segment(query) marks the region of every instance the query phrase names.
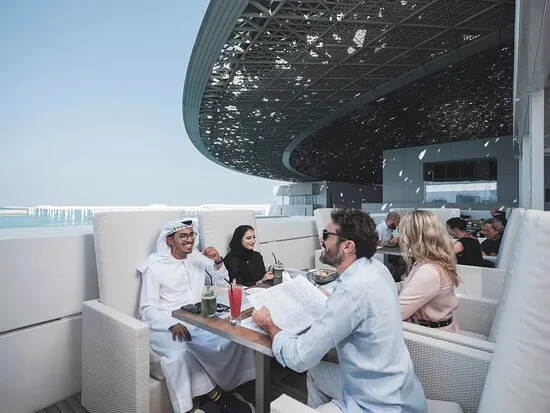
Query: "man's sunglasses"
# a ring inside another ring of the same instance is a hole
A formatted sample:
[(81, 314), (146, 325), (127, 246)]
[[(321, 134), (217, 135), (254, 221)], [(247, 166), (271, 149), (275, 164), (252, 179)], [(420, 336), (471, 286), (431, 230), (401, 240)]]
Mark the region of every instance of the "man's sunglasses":
[(337, 233), (331, 232), (327, 231), (329, 230), (324, 229), (322, 232), (322, 237), (323, 241), (326, 241), (328, 239), (329, 235), (334, 235), (338, 237), (341, 237), (341, 235)]

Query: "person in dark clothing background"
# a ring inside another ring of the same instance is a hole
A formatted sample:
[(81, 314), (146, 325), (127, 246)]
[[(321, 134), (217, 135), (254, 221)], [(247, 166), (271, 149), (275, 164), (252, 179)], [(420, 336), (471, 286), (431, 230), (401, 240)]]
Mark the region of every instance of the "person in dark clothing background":
[(491, 209), (491, 216), (495, 219), (500, 220), (504, 228), (505, 227), (506, 227), (507, 222), (506, 215), (505, 211), (502, 211), (496, 208), (492, 208), (494, 209)]
[(451, 218), (446, 222), (447, 232), (454, 238), (458, 240), (453, 243), (453, 251), (456, 255), (458, 264), (476, 266), (484, 266), (483, 256), (481, 246), (479, 242), (471, 233), (467, 231), (467, 226), (466, 222), (460, 218)]
[(498, 255), (503, 234), (504, 230), (504, 226), (500, 220), (495, 218), (492, 218), (485, 221), (482, 227), (482, 231), (486, 238), (486, 240), (481, 243), (481, 248), (484, 254), (490, 256), (494, 256)]
[(230, 281), (236, 280), (236, 282), (245, 286), (251, 286), (273, 278), (272, 272), (266, 272), (265, 266), (262, 255), (258, 252), (253, 250), (256, 240), (254, 229), (248, 225), (241, 225), (235, 229), (234, 233), (229, 245), (230, 251), (223, 260), (229, 273)]

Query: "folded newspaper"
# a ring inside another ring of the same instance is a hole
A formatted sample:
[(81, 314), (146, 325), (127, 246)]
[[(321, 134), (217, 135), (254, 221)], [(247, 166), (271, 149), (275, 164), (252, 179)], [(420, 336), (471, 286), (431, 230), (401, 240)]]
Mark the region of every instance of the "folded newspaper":
[(258, 293), (247, 296), (250, 302), (256, 309), (266, 306), (270, 311), (273, 321), (279, 328), (293, 332), (298, 333), (308, 328), (312, 325), (315, 315), (321, 313), (324, 309), (327, 297), (304, 276), (298, 276), (292, 279)]

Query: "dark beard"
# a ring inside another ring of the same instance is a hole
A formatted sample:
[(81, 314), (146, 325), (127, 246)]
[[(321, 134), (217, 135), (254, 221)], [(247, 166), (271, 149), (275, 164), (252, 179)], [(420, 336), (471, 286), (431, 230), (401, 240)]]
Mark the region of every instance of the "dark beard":
[(326, 249), (321, 255), (319, 259), (322, 263), (336, 267), (336, 266), (341, 264), (342, 262), (341, 254), (338, 252), (330, 252)]

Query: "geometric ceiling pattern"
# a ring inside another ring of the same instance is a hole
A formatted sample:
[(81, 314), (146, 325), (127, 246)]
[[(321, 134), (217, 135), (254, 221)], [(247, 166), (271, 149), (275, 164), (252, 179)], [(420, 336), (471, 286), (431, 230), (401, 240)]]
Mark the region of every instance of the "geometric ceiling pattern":
[[(335, 175), (306, 153), (322, 152), (324, 136), (336, 137), (339, 131), (332, 127), (328, 135), (321, 129), (369, 105), (370, 113), (381, 97), (482, 51), (491, 49), (509, 39), (513, 30), (515, 5), (513, 0), (255, 0), (211, 1), (194, 49), (186, 78), (182, 105), (185, 124), (190, 139), (205, 156), (226, 167), (257, 176), (285, 180), (302, 180), (315, 179), (348, 180), (349, 176), (333, 179)], [(222, 33), (223, 37), (217, 46), (203, 47), (208, 38)], [(379, 147), (395, 147), (394, 138), (377, 134), (376, 139), (390, 139)], [(237, 17), (229, 21), (225, 9), (240, 7)], [(409, 145), (414, 141), (406, 140), (398, 144)]]
[(317, 179), (362, 184), (382, 184), (383, 150), (465, 140), (494, 138), (512, 134), (513, 115), (512, 110), (513, 63), (514, 57), (513, 42), (494, 49), (488, 50), (420, 80), (373, 102), (313, 134), (294, 150), (290, 158), (290, 165), (297, 171)]

